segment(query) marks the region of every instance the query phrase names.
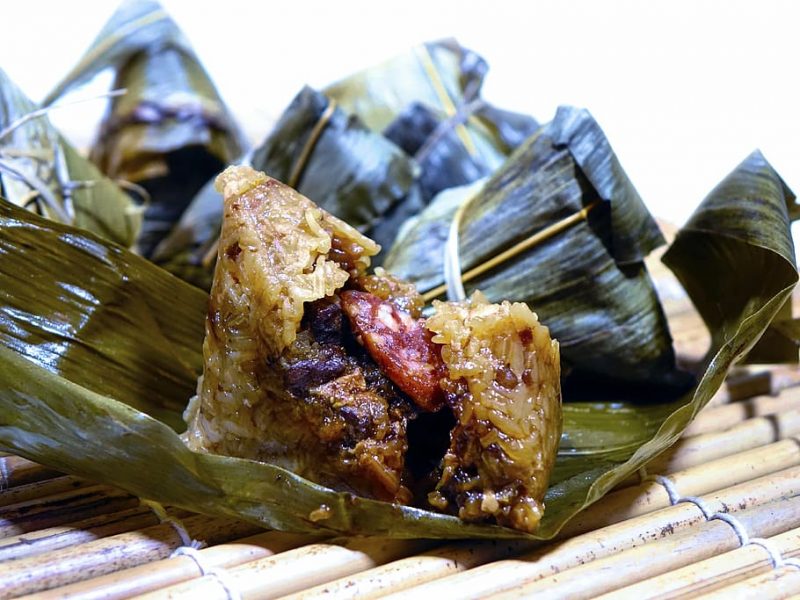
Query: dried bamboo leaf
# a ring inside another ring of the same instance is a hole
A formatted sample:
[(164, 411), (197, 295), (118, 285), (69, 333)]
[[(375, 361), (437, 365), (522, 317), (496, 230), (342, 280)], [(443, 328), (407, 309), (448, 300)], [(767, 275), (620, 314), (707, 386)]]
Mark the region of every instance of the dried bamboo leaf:
[[(630, 474), (677, 440), (685, 427), (718, 390), (730, 368), (756, 344), (790, 298), (798, 279), (789, 221), (797, 214), (794, 196), (759, 152), (747, 158), (704, 200), (665, 254), (664, 261), (682, 283), (711, 330), (712, 343), (697, 384), (684, 397), (669, 403), (647, 406), (626, 405), (627, 410), (639, 415), (641, 426), (629, 439), (644, 431), (652, 430), (652, 437), (633, 451), (625, 461), (601, 451), (583, 465), (561, 461), (559, 478), (569, 477), (551, 487), (550, 494), (560, 496), (559, 488), (568, 493), (570, 483), (583, 481), (586, 503), (594, 502), (613, 487), (624, 473)], [(588, 449), (604, 440), (597, 434), (604, 424), (591, 425), (584, 419), (580, 427), (586, 426), (584, 438), (593, 440)], [(596, 468), (605, 472), (586, 486), (587, 472), (580, 471), (593, 461), (600, 463)], [(572, 440), (561, 447), (563, 452), (576, 454), (585, 443), (573, 435)], [(559, 502), (554, 511), (552, 500), (546, 518), (560, 519), (563, 505)], [(593, 408), (590, 404), (579, 403), (570, 407), (572, 416), (575, 410)], [(615, 445), (624, 438), (604, 441)], [(623, 406), (609, 406), (618, 412)], [(620, 431), (629, 427), (620, 423)]]
[(228, 110), (184, 35), (157, 1), (125, 1), (112, 16), (78, 64), (47, 98), (49, 103), (110, 67), (115, 73), (114, 88), (127, 90), (126, 94), (111, 99), (90, 156), (107, 176), (141, 185), (148, 193), (150, 199), (139, 244), (140, 251), (148, 257), (156, 244), (167, 234), (193, 197), (207, 181), (242, 153), (241, 136)]
[[(800, 319), (794, 318), (782, 318), (779, 314), (765, 332), (763, 336), (748, 354), (743, 362), (754, 364), (798, 363), (798, 349), (800, 345)], [(791, 300), (786, 303), (791, 311)]]
[(74, 150), (52, 125), (46, 115), (0, 70), (0, 177), (0, 195), (13, 204), (30, 208), (51, 219), (87, 229), (126, 247), (132, 247), (141, 227), (142, 211), (118, 186), (100, 173), (98, 169)]
[[(297, 95), (265, 142), (254, 151), (252, 161), (254, 167), (281, 181), (286, 182), (314, 201), (318, 205), (362, 231), (369, 232), (391, 208), (408, 194), (415, 176), (416, 166), (399, 148), (380, 135), (370, 131), (359, 120), (334, 105), (322, 94), (306, 87)], [(310, 138), (323, 115), (333, 107), (316, 142), (311, 142)], [(305, 161), (303, 155), (308, 147), (311, 151)]]
[(369, 128), (381, 132), (408, 106), (414, 102), (420, 102), (430, 107), (444, 111), (450, 110), (463, 102), (477, 97), (488, 69), (487, 63), (475, 53), (462, 47), (453, 39), (425, 43), (391, 59), (358, 72), (332, 84), (323, 90), (326, 95), (332, 98), (349, 113), (358, 115)]
[[(222, 196), (215, 190), (213, 178), (204, 185), (188, 206), (168, 236), (163, 239), (155, 249), (150, 257), (151, 261), (183, 280), (201, 289), (208, 291), (212, 284), (214, 262), (216, 257), (214, 250), (220, 232), (222, 208)], [(211, 257), (210, 261), (205, 257)]]
[[(759, 151), (755, 151), (716, 187), (683, 228), (662, 261), (675, 272), (712, 334), (712, 350), (733, 335), (739, 315), (751, 310), (750, 302), (753, 294), (774, 293), (774, 286), (785, 279), (787, 271), (796, 267), (792, 237), (784, 234), (788, 224), (798, 216), (796, 197)], [(796, 362), (798, 357), (795, 332), (797, 328), (792, 319), (791, 301), (788, 297), (777, 311), (774, 326), (767, 330), (761, 342), (753, 348), (747, 358), (752, 362)], [(739, 268), (719, 269), (719, 262), (741, 260)], [(777, 253), (785, 262), (772, 263), (772, 253)], [(742, 206), (739, 212), (730, 211), (729, 206), (735, 202)], [(690, 257), (696, 263), (689, 266)], [(750, 247), (764, 251), (752, 251)]]

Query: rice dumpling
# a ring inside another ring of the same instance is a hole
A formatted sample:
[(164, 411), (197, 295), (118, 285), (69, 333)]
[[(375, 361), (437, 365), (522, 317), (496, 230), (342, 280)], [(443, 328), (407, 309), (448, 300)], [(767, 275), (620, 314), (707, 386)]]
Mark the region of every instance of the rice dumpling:
[(430, 146), (430, 124), (444, 127), (438, 133), (454, 133), (453, 142), (467, 152), (471, 160), (490, 172), (498, 168), (515, 148), (539, 126), (536, 120), (529, 116), (497, 109), (481, 99), (481, 90), (490, 66), (481, 56), (451, 38), (421, 44), (404, 53), (347, 77), (325, 88), (323, 92), (349, 113), (358, 116), (370, 129), (386, 134), (397, 142), (398, 126), (406, 129), (401, 146), (408, 148), (407, 143), (416, 140)]
[(128, 88), (128, 93), (115, 99), (110, 103), (91, 153), (92, 160), (110, 177), (138, 184), (146, 190), (150, 202), (145, 213), (144, 227), (138, 245), (143, 255), (149, 256), (157, 244), (170, 230), (196, 194), (206, 182), (239, 156), (241, 149), (232, 119), (206, 74), (194, 56), (174, 46), (138, 53), (118, 69), (114, 88)]
[(217, 185), (224, 198), (224, 217), (206, 326), (203, 375), (187, 412), (187, 442), (192, 449), (274, 463), (323, 485), (371, 498), (435, 508), (471, 521), (491, 521), (525, 531), (535, 531), (544, 510), (543, 499), (561, 435), (559, 344), (525, 304), (489, 304), (478, 292), (466, 302), (436, 302), (430, 319), (419, 318), (422, 303), (414, 287), (381, 271), (366, 272), (380, 247), (351, 226), (324, 211), (292, 189), (248, 167), (231, 167), (218, 178)]
[(114, 88), (127, 90), (110, 102), (91, 152), (91, 160), (111, 179), (132, 183), (135, 197), (144, 196), (148, 202), (137, 246), (140, 253), (149, 258), (156, 245), (172, 228), (191, 200), (204, 184), (242, 153), (243, 139), (231, 115), (185, 35), (156, 0), (125, 0), (115, 11), (79, 62), (45, 99), (45, 104), (49, 104), (108, 69), (114, 71)]
[(476, 100), (469, 104), (470, 115), (495, 132), (496, 154), (490, 159), (485, 159), (469, 148), (458, 133), (462, 132), (459, 115), (448, 117), (419, 102), (412, 103), (383, 131), (385, 137), (394, 142), (419, 164), (420, 173), (418, 180), (424, 205), (429, 204), (436, 194), (446, 189), (471, 183), (492, 174), (512, 151), (539, 128), (538, 123), (531, 117), (497, 109), (482, 100)]
[[(611, 396), (639, 393), (638, 387), (647, 387), (651, 398), (657, 391), (671, 398), (680, 396), (692, 383), (691, 377), (678, 369), (664, 313), (644, 263), (645, 256), (664, 241), (659, 229), (626, 175), (603, 132), (588, 111), (561, 106), (552, 122), (527, 139), (503, 166), (483, 184), (449, 190), (440, 194), (396, 242), (383, 264), (388, 272), (416, 284), (420, 291), (433, 298), (447, 290), (445, 285), (471, 272), (475, 276), (465, 283), (467, 294), (479, 288), (490, 301), (509, 300), (523, 301), (533, 305), (560, 341), (566, 368), (565, 390), (574, 392), (570, 399), (596, 399), (599, 385)], [(457, 256), (464, 273), (448, 279), (445, 257)]]
[[(404, 222), (422, 211), (439, 191), (470, 182), (493, 173), (522, 141), (540, 127), (536, 120), (529, 116), (498, 109), (478, 97), (487, 66), (482, 58), (451, 40), (423, 45), (406, 54), (342, 80), (321, 92), (306, 86), (295, 96), (263, 143), (242, 161), (297, 189), (320, 206), (365, 233), (386, 249), (390, 248)], [(212, 280), (213, 254), (222, 214), (222, 200), (209, 184), (192, 201), (170, 234), (156, 247), (150, 258), (165, 269), (206, 290)], [(372, 265), (378, 265), (384, 260), (385, 252), (372, 258)], [(441, 83), (439, 94), (433, 91)]]

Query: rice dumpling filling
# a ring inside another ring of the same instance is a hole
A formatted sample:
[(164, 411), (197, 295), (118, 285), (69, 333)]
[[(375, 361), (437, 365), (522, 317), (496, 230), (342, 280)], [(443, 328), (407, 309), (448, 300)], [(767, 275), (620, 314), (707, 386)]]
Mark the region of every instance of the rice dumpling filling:
[(431, 318), (421, 319), (422, 302), (414, 287), (380, 271), (367, 275), (370, 259), (380, 250), (376, 244), (290, 188), (247, 167), (231, 167), (217, 179), (226, 203), (218, 259), (211, 293), (204, 346), (204, 373), (198, 384), (198, 394), (187, 410), (187, 442), (193, 449), (271, 462), (334, 489), (382, 500), (433, 507), (471, 521), (492, 521), (526, 531), (534, 531), (543, 513), (543, 498), (561, 434), (558, 345), (524, 304), (491, 305), (478, 295), (467, 303), (436, 303)]

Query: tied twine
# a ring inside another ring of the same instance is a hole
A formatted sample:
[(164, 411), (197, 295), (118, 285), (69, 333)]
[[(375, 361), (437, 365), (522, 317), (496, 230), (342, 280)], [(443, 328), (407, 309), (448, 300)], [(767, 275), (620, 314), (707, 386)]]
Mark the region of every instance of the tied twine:
[(0, 457), (0, 491), (10, 488), (10, 476), (8, 471), (7, 458), (9, 457)]
[(468, 207), (479, 194), (475, 194), (459, 206), (450, 225), (448, 238), (444, 248), (444, 273), (445, 283), (422, 294), (423, 301), (429, 302), (445, 293), (450, 301), (462, 301), (466, 299), (464, 284), (526, 251), (546, 241), (569, 228), (587, 219), (590, 211), (600, 204), (602, 200), (595, 200), (577, 212), (538, 231), (520, 242), (463, 273), (461, 269), (459, 250), (459, 233), (463, 217)]
[(242, 597), (230, 577), (228, 572), (221, 568), (215, 568), (211, 567), (206, 563), (201, 551), (189, 546), (183, 546), (176, 549), (170, 556), (170, 558), (176, 558), (181, 556), (185, 556), (193, 561), (197, 567), (201, 577), (213, 577), (223, 589), (228, 600), (241, 600)]
[(193, 539), (188, 530), (180, 519), (169, 515), (161, 504), (155, 501), (144, 499), (140, 499), (140, 504), (151, 509), (161, 524), (169, 524), (175, 531), (179, 537), (183, 546), (195, 549), (199, 549), (205, 546), (205, 543), (198, 540)]
[(207, 544), (192, 538), (184, 524), (179, 518), (169, 516), (163, 506), (157, 502), (140, 498), (140, 503), (153, 511), (160, 523), (172, 526), (181, 540), (182, 545), (178, 547), (171, 553), (169, 558), (186, 557), (193, 561), (197, 567), (201, 577), (207, 576), (212, 577), (218, 582), (225, 592), (228, 600), (241, 600), (241, 595), (231, 581), (228, 573), (223, 569), (213, 567), (206, 563), (205, 559), (200, 551)]
[(330, 98), (327, 106), (315, 124), (298, 157), (293, 166), (286, 184), (296, 189), (299, 184), (306, 167), (309, 159), (317, 143), (323, 132), (329, 123), (336, 110), (336, 101)]
[[(288, 186), (297, 189), (312, 154), (325, 129), (329, 123), (335, 112), (337, 107), (336, 101), (330, 98), (328, 104), (314, 125), (296, 160), (293, 165), (286, 182)], [(214, 241), (202, 257), (201, 264), (204, 268), (209, 268), (217, 257), (219, 250), (219, 235)]]

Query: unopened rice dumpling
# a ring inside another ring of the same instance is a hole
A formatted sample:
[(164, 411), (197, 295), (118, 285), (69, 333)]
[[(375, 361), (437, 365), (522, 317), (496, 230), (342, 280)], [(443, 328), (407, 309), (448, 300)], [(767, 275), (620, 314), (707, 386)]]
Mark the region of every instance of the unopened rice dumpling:
[(114, 73), (114, 89), (125, 92), (111, 99), (90, 154), (91, 160), (107, 176), (125, 186), (135, 200), (143, 199), (146, 206), (141, 231), (137, 240), (137, 252), (150, 259), (155, 246), (167, 235), (195, 195), (205, 183), (241, 154), (244, 141), (230, 113), (185, 35), (160, 4), (154, 0), (124, 0), (112, 15), (81, 59), (45, 99), (45, 105), (49, 105), (80, 86), (109, 70)]
[(465, 302), (435, 302), (430, 318), (420, 318), (422, 302), (414, 287), (379, 270), (366, 272), (379, 246), (352, 227), (324, 211), (296, 191), (248, 167), (231, 167), (218, 178), (217, 186), (224, 198), (224, 217), (206, 325), (203, 375), (187, 412), (187, 443), (192, 449), (259, 460), (279, 465), (322, 485), (371, 498), (438, 509), (471, 521), (488, 521), (530, 532), (535, 530), (544, 511), (543, 500), (561, 436), (561, 408), (559, 346), (528, 306), (520, 303), (491, 304), (478, 292)]

